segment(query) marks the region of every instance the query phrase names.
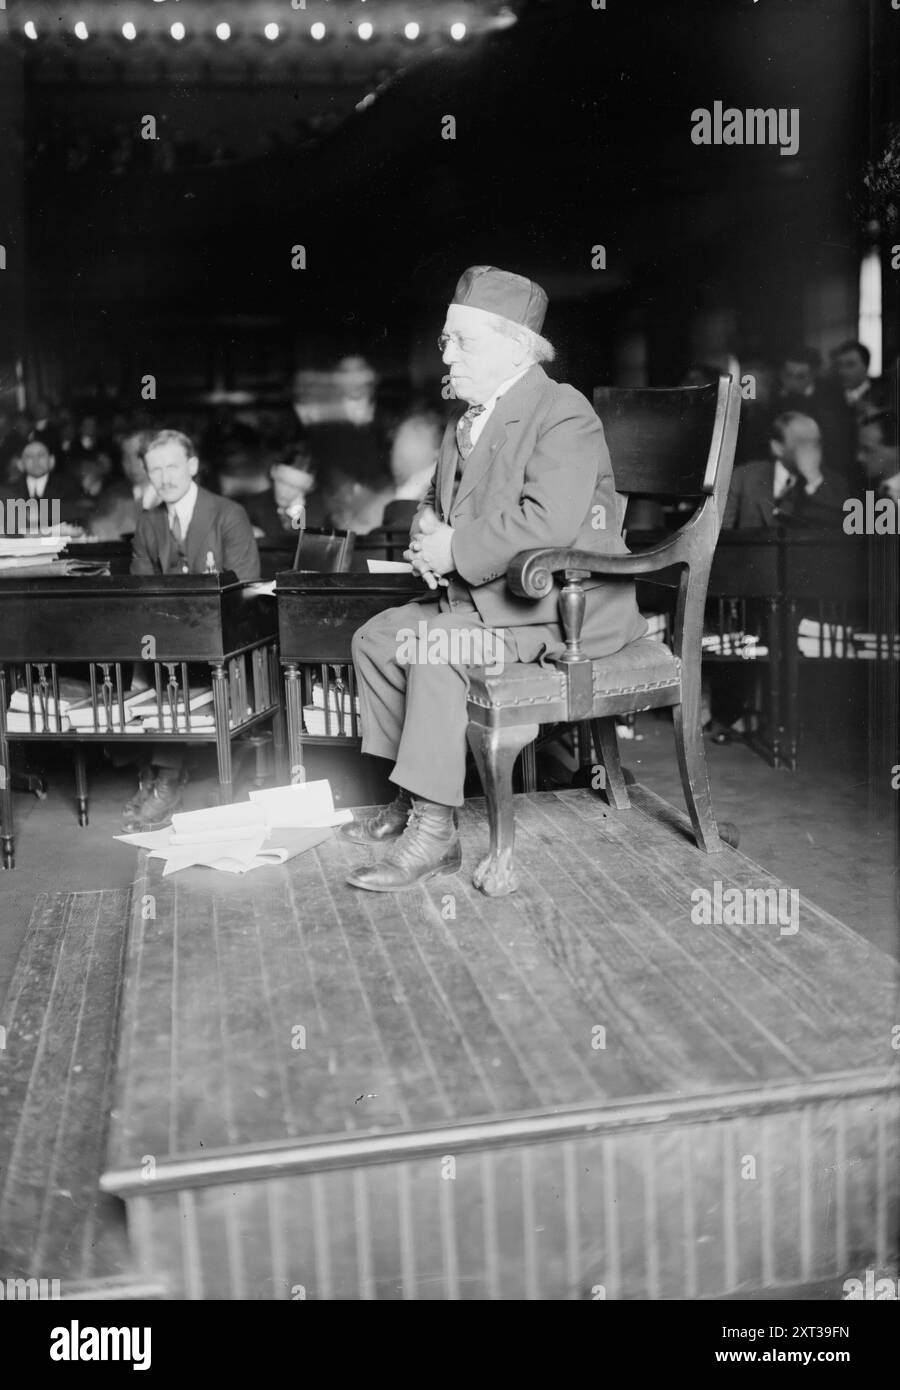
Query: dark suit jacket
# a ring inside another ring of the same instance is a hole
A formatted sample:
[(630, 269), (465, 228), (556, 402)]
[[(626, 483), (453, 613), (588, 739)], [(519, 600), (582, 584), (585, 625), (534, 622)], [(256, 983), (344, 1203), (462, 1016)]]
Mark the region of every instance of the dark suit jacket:
[(395, 499), (386, 504), (380, 528), (390, 530), (408, 530), (419, 510), (420, 504), (413, 500)]
[(830, 473), (823, 471), (823, 481), (812, 496), (807, 496), (800, 482), (780, 499), (777, 514), (774, 499), (775, 461), (770, 459), (756, 459), (734, 469), (723, 518), (723, 529), (749, 529), (772, 528), (780, 524), (811, 527), (840, 525), (843, 517), (842, 504), (846, 494), (845, 486)]
[[(58, 469), (54, 469), (48, 477), (43, 500), (49, 503), (59, 503), (59, 520), (64, 523), (74, 523), (80, 520), (80, 511), (79, 507), (80, 491), (76, 484)], [(25, 501), (29, 500), (28, 486), (25, 476), (21, 475), (16, 481), (5, 489), (7, 497), (14, 501), (18, 500)]]
[[(571, 386), (551, 380), (540, 365), (534, 365), (498, 400), (465, 465), (457, 492), (453, 495), (458, 452), (453, 421), (446, 428), (432, 485), (421, 506), (429, 505), (454, 528), (453, 553), (458, 576), (486, 626), (514, 628), (520, 661), (561, 652), (557, 589), (538, 601), (516, 598), (507, 587), (506, 570), (519, 551), (543, 546), (574, 547), (600, 554), (627, 554), (619, 525), (613, 474), (602, 425), (587, 399)], [(637, 607), (633, 582), (587, 581), (583, 637), (586, 654), (597, 657), (613, 653), (647, 631)]]
[[(236, 499), (245, 510), (252, 524), (262, 531), (267, 538), (297, 537), (297, 528), (289, 525), (285, 527), (279, 514), (272, 488), (259, 493), (250, 495)], [(316, 528), (324, 526), (327, 521), (327, 513), (324, 502), (314, 493), (307, 498), (305, 527)]]
[[(260, 578), (260, 561), (257, 547), (246, 512), (238, 503), (199, 488), (194, 511), (183, 545), (189, 572), (199, 574), (205, 573), (208, 553), (212, 552), (218, 570), (232, 570), (241, 581)], [(161, 505), (143, 513), (138, 520), (133, 542), (131, 573), (138, 575), (177, 573), (181, 572), (169, 525), (166, 506)]]

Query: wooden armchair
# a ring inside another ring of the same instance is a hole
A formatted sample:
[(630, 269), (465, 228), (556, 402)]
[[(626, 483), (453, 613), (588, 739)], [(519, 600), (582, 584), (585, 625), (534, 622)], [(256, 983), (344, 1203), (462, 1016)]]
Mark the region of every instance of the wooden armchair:
[[(661, 543), (642, 553), (611, 556), (567, 549), (539, 549), (518, 553), (507, 572), (509, 588), (517, 595), (536, 599), (547, 595), (557, 574), (564, 576), (558, 603), (567, 649), (555, 668), (516, 662), (497, 675), (481, 667), (470, 668), (467, 733), (488, 802), (491, 850), (475, 871), (474, 884), (489, 896), (502, 895), (515, 890), (512, 770), (518, 753), (535, 739), (542, 724), (589, 723), (596, 755), (604, 766), (607, 801), (616, 809), (628, 808), (629, 797), (619, 758), (615, 716), (652, 707), (671, 706), (682, 787), (698, 846), (708, 854), (720, 851), (723, 839), (736, 844), (736, 832), (719, 832), (712, 808), (701, 726), (701, 640), (708, 579), (732, 472), (741, 400), (738, 382), (725, 375), (709, 386), (667, 390), (605, 388), (595, 393), (594, 405), (604, 425), (619, 493), (698, 500), (687, 522)], [(639, 638), (614, 655), (592, 660), (580, 648), (585, 599), (582, 582), (591, 576), (663, 578), (663, 572), (677, 588), (673, 651), (654, 638)]]

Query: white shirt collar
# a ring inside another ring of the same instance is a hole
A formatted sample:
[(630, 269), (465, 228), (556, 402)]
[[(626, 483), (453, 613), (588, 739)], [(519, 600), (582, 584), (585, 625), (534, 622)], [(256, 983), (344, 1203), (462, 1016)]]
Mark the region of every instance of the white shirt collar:
[(471, 437), (473, 446), (487, 422), (497, 402), (511, 387), (517, 381), (530, 369), (531, 362), (499, 385), (493, 394), (484, 404), (484, 409), (473, 421), (471, 431)]
[(182, 538), (186, 537), (193, 514), (199, 490), (197, 483), (193, 479), (185, 495), (172, 507), (166, 507), (167, 515), (174, 511), (178, 516), (182, 533)]
[(35, 478), (30, 476), (26, 476), (27, 486), (29, 497), (39, 499), (43, 498), (46, 488), (49, 474), (46, 474), (39, 478)]

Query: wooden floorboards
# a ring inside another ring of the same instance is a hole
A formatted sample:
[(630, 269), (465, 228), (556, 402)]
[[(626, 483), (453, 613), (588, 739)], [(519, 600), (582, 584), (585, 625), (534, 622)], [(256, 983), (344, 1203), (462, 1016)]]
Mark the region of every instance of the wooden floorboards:
[(6, 1044), (0, 1052), (0, 1276), (60, 1279), (62, 1295), (82, 1281), (115, 1277), (128, 1271), (122, 1204), (98, 1191), (105, 1156), (114, 1064), (114, 1048), (124, 952), (131, 906), (130, 891), (43, 894), (37, 899), (16, 971), (0, 1017)]
[(196, 869), (164, 880), (151, 860), (138, 890), (129, 951), (110, 1168), (124, 1170), (176, 1156), (289, 1140), (395, 1133), (581, 1106), (643, 1103), (655, 1097), (709, 1099), (735, 1091), (808, 1084), (833, 1074), (887, 1072), (897, 1059), (890, 1044), (896, 985), (891, 962), (826, 911), (801, 898), (797, 933), (781, 933), (779, 925), (703, 926), (691, 922), (692, 894), (696, 889), (789, 887), (733, 849), (708, 857), (697, 851), (682, 816), (638, 786), (629, 812), (614, 812), (588, 790), (517, 797), (521, 889), (508, 899), (488, 900), (471, 887), (470, 875), (488, 839), (481, 802), (467, 802), (460, 821), (465, 853), (463, 871), (402, 895), (371, 895), (346, 886), (346, 871), (373, 853), (338, 836), (288, 865), (237, 879)]

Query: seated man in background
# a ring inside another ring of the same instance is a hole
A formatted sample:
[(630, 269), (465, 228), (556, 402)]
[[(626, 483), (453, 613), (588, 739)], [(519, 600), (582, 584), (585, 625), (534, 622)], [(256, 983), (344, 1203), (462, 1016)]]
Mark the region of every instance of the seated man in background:
[[(17, 481), (6, 487), (7, 496), (13, 501), (34, 501), (40, 505), (31, 510), (38, 515), (40, 528), (47, 529), (60, 524), (64, 525), (77, 524), (79, 520), (79, 489), (75, 481), (57, 470), (55, 457), (43, 442), (35, 440), (25, 444), (15, 463), (15, 474)], [(30, 521), (27, 525), (28, 530), (38, 529)]]
[(296, 534), (300, 528), (322, 526), (326, 520), (324, 507), (316, 491), (317, 483), (316, 468), (311, 455), (304, 446), (295, 443), (270, 468), (271, 488), (244, 499), (243, 503), (257, 538), (282, 538), (286, 532)]
[(887, 407), (889, 403), (882, 381), (870, 377), (871, 353), (863, 343), (855, 340), (847, 340), (831, 351), (832, 389), (840, 455), (851, 466), (858, 453), (860, 424), (864, 417)]
[(900, 459), (898, 449), (897, 417), (891, 411), (883, 410), (864, 417), (860, 423), (857, 461), (865, 477), (867, 485), (881, 496), (900, 502)]
[[(259, 556), (249, 519), (239, 504), (198, 487), (195, 478), (200, 465), (191, 440), (179, 431), (165, 429), (148, 438), (142, 451), (147, 474), (161, 505), (140, 514), (134, 538), (131, 574), (138, 575), (203, 573), (230, 570), (242, 581), (260, 578)], [(126, 830), (165, 825), (181, 804), (184, 775), (184, 756), (179, 746), (161, 744), (150, 749), (140, 775), (138, 790), (124, 808), (123, 821)]]
[(828, 527), (841, 529), (846, 485), (823, 470), (821, 434), (816, 420), (798, 412), (787, 412), (776, 417), (772, 423), (769, 444), (770, 458), (751, 460), (734, 469), (723, 519), (723, 528), (757, 529), (789, 524), (799, 527)]
[(120, 445), (120, 461), (121, 475), (108, 482), (97, 499), (87, 524), (90, 535), (101, 540), (117, 540), (124, 536), (132, 536), (136, 530), (138, 519), (143, 511), (158, 506), (159, 500), (147, 476), (143, 458), (144, 432), (136, 431), (125, 436)]

